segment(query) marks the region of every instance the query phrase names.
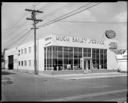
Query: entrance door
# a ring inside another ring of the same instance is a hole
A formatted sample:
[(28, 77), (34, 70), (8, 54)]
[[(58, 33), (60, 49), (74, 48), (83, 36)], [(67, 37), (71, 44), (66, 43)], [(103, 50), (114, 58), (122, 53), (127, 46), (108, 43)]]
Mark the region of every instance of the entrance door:
[(9, 70), (13, 70), (13, 55), (9, 55), (11, 56), (8, 56), (8, 68)]
[(84, 60), (84, 70), (86, 70), (86, 60)]
[(90, 60), (86, 60), (85, 58), (84, 63), (84, 70), (90, 70)]
[(88, 68), (90, 71), (90, 60), (88, 60)]

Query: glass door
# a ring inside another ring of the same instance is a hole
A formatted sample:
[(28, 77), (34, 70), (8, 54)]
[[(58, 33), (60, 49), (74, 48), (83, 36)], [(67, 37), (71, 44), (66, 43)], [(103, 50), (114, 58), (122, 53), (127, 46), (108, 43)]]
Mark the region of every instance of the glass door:
[(88, 68), (90, 71), (90, 60), (88, 60), (87, 64), (88, 62)]
[(84, 60), (84, 70), (86, 70), (86, 60)]

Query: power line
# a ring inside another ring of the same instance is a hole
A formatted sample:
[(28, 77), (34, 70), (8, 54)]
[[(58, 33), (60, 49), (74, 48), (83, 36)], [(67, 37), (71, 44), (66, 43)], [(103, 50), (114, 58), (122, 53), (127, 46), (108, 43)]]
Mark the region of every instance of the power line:
[[(24, 37), (28, 35), (28, 34), (31, 30), (29, 30), (26, 32), (21, 36), (19, 37), (18, 35), (18, 39), (14, 40), (12, 40), (14, 41), (7, 46), (9, 46), (14, 45), (12, 44), (16, 43), (24, 38)], [(27, 34), (27, 35), (26, 35), (26, 34)]]
[[(97, 4), (96, 5), (90, 6), (93, 7), (93, 6), (96, 6)], [(91, 7), (86, 8), (87, 9)], [(58, 21), (55, 21), (53, 23)], [(64, 19), (63, 17), (62, 19)], [(68, 13), (68, 14), (70, 14)], [(65, 16), (65, 15), (64, 15)], [(71, 16), (72, 16), (72, 15)], [(62, 16), (61, 16), (62, 17)], [(69, 16), (68, 16), (69, 17)], [(66, 18), (66, 17), (65, 18)], [(57, 18), (58, 19), (58, 18)], [(56, 20), (56, 19), (55, 19)], [(61, 19), (60, 20), (61, 20)], [(58, 20), (59, 21), (59, 20)], [(51, 24), (51, 23), (50, 24)], [(48, 25), (48, 24), (47, 24)]]
[[(15, 25), (12, 26), (11, 28), (8, 28), (6, 29), (6, 32), (9, 32), (9, 30), (12, 30), (12, 32), (10, 34), (13, 34), (16, 33), (18, 30), (21, 30), (21, 28), (20, 28), (17, 30), (15, 31), (15, 29), (17, 29), (18, 27), (22, 27), (22, 28), (25, 27), (26, 25), (23, 25), (23, 24), (26, 24), (27, 22), (22, 23), (22, 25), (17, 26), (17, 24), (19, 24), (19, 22), (21, 22), (24, 18), (26, 14), (26, 13), (23, 14), (22, 17), (16, 22)], [(20, 41), (23, 37), (28, 36), (26, 34), (29, 33), (31, 30), (30, 30), (21, 36), (16, 36), (21, 38), (18, 38), (18, 39), (14, 38), (14, 34), (12, 39), (13, 39), (13, 42), (7, 46), (13, 45), (14, 43), (17, 43), (17, 41)], [(39, 3), (37, 3), (35, 6), (37, 6)], [(14, 28), (16, 28), (14, 29)], [(4, 30), (5, 30), (5, 29)], [(22, 31), (23, 32), (23, 31)]]
[[(79, 8), (68, 13), (57, 18), (53, 20), (51, 20), (51, 21), (37, 27), (43, 27), (54, 23), (61, 20), (65, 19), (69, 17), (77, 14), (88, 9), (93, 7), (101, 3), (98, 3), (96, 4), (86, 8), (82, 8), (86, 6), (87, 5), (82, 6)], [(79, 12), (79, 9), (83, 9), (81, 10)], [(88, 3), (88, 5), (89, 5), (89, 4)]]
[[(90, 3), (88, 4), (85, 5), (85, 4), (74, 10), (73, 10), (70, 12), (59, 17), (57, 18), (60, 18), (69, 14), (72, 12), (76, 11), (77, 10), (90, 4), (92, 3)], [(64, 4), (63, 8), (65, 6)], [(58, 7), (58, 9), (59, 9), (59, 8)], [(51, 22), (51, 21), (50, 20), (50, 22)], [(40, 33), (40, 35), (41, 35), (41, 34)]]
[[(84, 6), (85, 7), (87, 5), (92, 4), (90, 3), (88, 4), (85, 5), (85, 4), (74, 10), (73, 10), (70, 12), (59, 17), (58, 18), (65, 16), (78, 9), (79, 9)], [(40, 36), (42, 34), (39, 34), (39, 38)], [(57, 10), (60, 10), (58, 7)], [(64, 4), (63, 8), (65, 6)], [(54, 12), (53, 11), (53, 13), (54, 13)], [(50, 22), (51, 22), (51, 21), (50, 20)]]
[[(25, 17), (26, 17), (27, 12), (24, 12), (23, 15), (18, 19), (15, 24), (13, 24), (13, 26), (10, 27), (10, 28), (7, 28), (3, 30), (8, 30), (8, 29), (10, 30), (10, 29), (17, 28), (18, 23), (19, 24), (21, 21), (24, 20)], [(41, 3), (38, 3), (35, 5), (35, 7)], [(20, 27), (24, 24), (20, 25), (18, 27)], [(30, 8), (33, 8), (30, 6)], [(25, 24), (25, 23), (24, 23)]]
[(14, 26), (16, 27), (9, 28), (3, 31), (4, 32), (11, 32), (9, 31), (13, 32), (16, 28), (17, 31), (17, 29), (21, 29), (22, 27), (26, 26), (26, 23), (28, 22), (24, 22), (24, 25)]
[(19, 33), (17, 32), (21, 32), (22, 34), (23, 30), (27, 27), (24, 27), (27, 25), (22, 26), (22, 27), (18, 29), (15, 29), (11, 32), (6, 34), (11, 35), (10, 38), (11, 39), (15, 40), (14, 39), (16, 38), (14, 34), (18, 33), (17, 34)]
[[(25, 43), (25, 40), (27, 40), (30, 39), (30, 37), (32, 36), (32, 33), (31, 32), (27, 34), (30, 34), (30, 35), (25, 35), (24, 38), (21, 39), (22, 41), (21, 41), (20, 42), (18, 41), (19, 44), (16, 45), (21, 45), (21, 44)], [(31, 34), (30, 34), (31, 33)], [(22, 40), (23, 39), (23, 40)]]
[(53, 15), (51, 14), (55, 14), (55, 12), (59, 11), (59, 10), (67, 5), (68, 4), (65, 4), (61, 7), (57, 8), (49, 13), (45, 15), (44, 14), (41, 18), (44, 20), (47, 16)]
[[(15, 27), (9, 29), (17, 29), (17, 28), (23, 26), (22, 25)], [(14, 31), (9, 34), (15, 34), (13, 33), (18, 31), (16, 31)], [(36, 7), (39, 3), (35, 5)], [(60, 10), (60, 8), (55, 9), (58, 10), (56, 9)], [(22, 28), (23, 28), (23, 27), (27, 25), (24, 25)], [(19, 29), (17, 30), (21, 30), (21, 28)], [(13, 39), (15, 36), (12, 37), (12, 38)], [(27, 22), (26, 21), (26, 23), (27, 23)], [(7, 31), (6, 30), (6, 32), (7, 32)], [(21, 32), (22, 32), (23, 31), (21, 31)]]
[(9, 30), (14, 28), (17, 27), (18, 23), (19, 24), (23, 17), (24, 17), (25, 17), (26, 14), (24, 12), (24, 16), (23, 14), (21, 18), (20, 16), (20, 20), (19, 18), (17, 22), (16, 20), (16, 23), (12, 24), (14, 25), (8, 28), (2, 29), (5, 30)]
[(114, 21), (116, 22), (112, 21), (113, 22), (109, 21), (111, 22), (107, 21), (109, 22), (105, 21), (65, 21), (63, 20), (58, 22), (63, 22), (76, 23), (97, 23), (106, 24), (104, 23), (109, 24), (115, 24), (128, 23), (126, 22), (118, 22)]
[(83, 7), (87, 6), (88, 5), (92, 3), (87, 4), (82, 6), (81, 6), (78, 8), (67, 13), (56, 18), (50, 21), (50, 22), (54, 21), (59, 18), (61, 18), (70, 14), (82, 8)]

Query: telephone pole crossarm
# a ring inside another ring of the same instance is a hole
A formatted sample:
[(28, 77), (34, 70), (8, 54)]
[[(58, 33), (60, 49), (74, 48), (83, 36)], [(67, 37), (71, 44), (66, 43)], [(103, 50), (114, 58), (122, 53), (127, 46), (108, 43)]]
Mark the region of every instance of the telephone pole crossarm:
[(25, 11), (33, 12), (34, 10), (34, 12), (43, 13), (43, 11), (35, 10), (29, 9), (25, 9)]

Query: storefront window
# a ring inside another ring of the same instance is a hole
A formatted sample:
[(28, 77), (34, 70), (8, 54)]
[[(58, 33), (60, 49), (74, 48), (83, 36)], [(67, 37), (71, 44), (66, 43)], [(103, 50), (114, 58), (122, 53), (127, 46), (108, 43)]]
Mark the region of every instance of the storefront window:
[[(80, 69), (80, 58), (82, 58), (82, 48), (76, 47), (70, 47), (54, 46), (48, 46), (50, 47), (45, 47), (44, 50), (45, 64), (44, 66), (45, 70), (73, 70)], [(99, 65), (101, 65), (101, 68), (107, 68), (107, 50), (101, 49), (99, 49), (83, 48), (83, 56), (86, 57), (92, 57), (92, 59), (93, 67), (98, 68), (99, 68)], [(92, 49), (92, 53), (91, 55), (91, 51)]]
[(106, 51), (108, 50), (100, 49), (92, 49), (92, 57), (93, 63), (93, 67), (99, 69), (100, 64), (102, 69), (103, 67), (103, 69), (107, 67), (104, 65), (107, 65), (107, 62), (102, 62), (108, 59), (105, 57), (107, 56), (107, 52)]

